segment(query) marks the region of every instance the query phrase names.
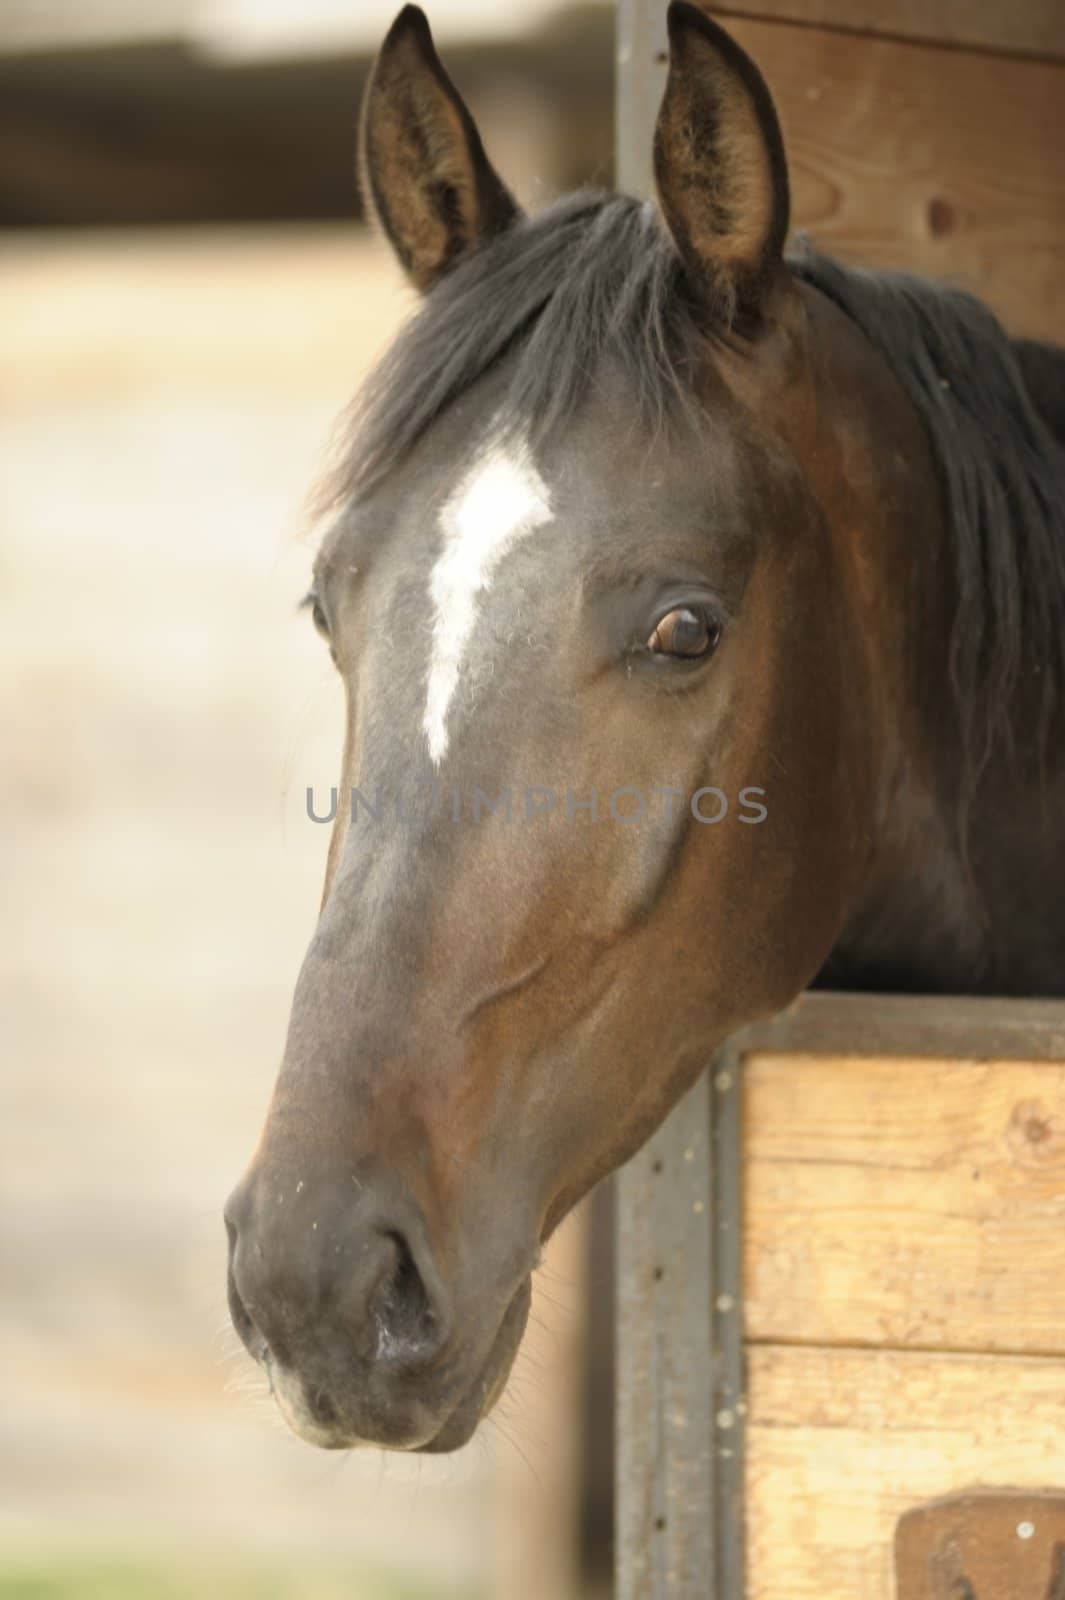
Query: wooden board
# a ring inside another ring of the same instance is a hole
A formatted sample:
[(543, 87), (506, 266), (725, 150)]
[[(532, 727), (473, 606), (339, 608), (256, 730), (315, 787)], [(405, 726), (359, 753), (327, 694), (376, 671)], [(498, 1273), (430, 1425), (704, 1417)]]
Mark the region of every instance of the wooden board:
[(899, 1522), (894, 1543), (898, 1600), (957, 1600), (960, 1594), (970, 1600), (1060, 1600), (1065, 1593), (1065, 1492), (978, 1490), (936, 1501), (908, 1512)]
[(822, 246), (851, 261), (910, 269), (956, 282), (984, 296), (1015, 332), (1065, 340), (1065, 298), (1061, 286), (1061, 264), (1065, 257), (1065, 67), (1048, 62), (1005, 58), (735, 17), (729, 27), (761, 66), (780, 109), (792, 174), (795, 225), (809, 230)]
[(895, 1600), (893, 1541), (898, 1518), (918, 1504), (978, 1484), (1040, 1489), (1065, 1484), (1065, 1364), (1047, 1359), (756, 1346), (750, 1351), (747, 1490), (748, 1600)]
[(884, 1056), (942, 1060), (1007, 1061), (1013, 1060), (1065, 1062), (1065, 1002), (1036, 999), (849, 993), (816, 990), (804, 992), (775, 1016), (752, 1025), (734, 1037), (733, 1046), (742, 1055), (763, 1052), (798, 1054)]
[(1065, 1353), (1065, 1063), (928, 1061), (762, 1054), (745, 1061), (745, 1265), (747, 1334), (755, 1339), (959, 1350)]
[(1065, 59), (1065, 9), (1058, 0), (1014, 0), (1008, 7), (997, 0), (893, 0), (889, 6), (882, 0), (754, 0), (753, 4), (737, 3), (714, 7), (714, 13), (721, 16), (748, 15), (825, 26), (864, 33)]

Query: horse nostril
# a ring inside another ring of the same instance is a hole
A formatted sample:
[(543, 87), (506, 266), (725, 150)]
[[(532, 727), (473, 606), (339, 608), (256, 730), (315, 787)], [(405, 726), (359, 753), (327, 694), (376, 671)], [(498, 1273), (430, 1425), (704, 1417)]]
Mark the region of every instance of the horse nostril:
[(245, 1185), (234, 1192), (224, 1211), (229, 1247), (228, 1298), (233, 1327), (255, 1361), (268, 1366), (275, 1381), (283, 1374), (302, 1385), (313, 1418), (324, 1428), (336, 1423), (328, 1407), (345, 1408), (337, 1398), (367, 1380), (376, 1366), (384, 1383), (401, 1382), (428, 1367), (447, 1345), (451, 1325), (446, 1287), (436, 1265), (424, 1218), (397, 1181), (386, 1178), (360, 1186), (354, 1199), (348, 1186), (285, 1184), (291, 1203), (282, 1210), (280, 1182), (270, 1186), (267, 1204)]
[(337, 1409), (332, 1400), (324, 1390), (311, 1388), (306, 1394), (305, 1402), (313, 1420), (321, 1426), (327, 1428), (337, 1423), (339, 1419)]
[(444, 1337), (442, 1319), (433, 1302), (409, 1245), (401, 1234), (389, 1231), (385, 1236), (395, 1251), (395, 1263), (392, 1270), (379, 1285), (372, 1298), (370, 1309), (376, 1333), (376, 1358), (385, 1361), (415, 1361), (428, 1359), (439, 1349)]
[(262, 1362), (268, 1353), (268, 1345), (255, 1324), (238, 1290), (231, 1264), (227, 1279), (227, 1297), (230, 1316), (234, 1327), (243, 1344), (256, 1361)]
[(241, 1341), (255, 1360), (261, 1364), (270, 1353), (268, 1342), (262, 1334), (237, 1286), (237, 1274), (238, 1232), (227, 1207), (224, 1218), (228, 1243), (227, 1298), (231, 1321)]

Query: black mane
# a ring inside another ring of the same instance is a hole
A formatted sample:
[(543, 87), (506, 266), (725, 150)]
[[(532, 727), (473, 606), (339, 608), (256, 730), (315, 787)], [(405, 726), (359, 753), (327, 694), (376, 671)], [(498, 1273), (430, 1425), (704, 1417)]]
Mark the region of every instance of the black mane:
[(950, 645), (950, 665), (970, 786), (997, 745), (1011, 748), (1019, 703), (1037, 708), (1043, 737), (1065, 691), (1065, 450), (1033, 404), (1013, 342), (987, 307), (967, 293), (906, 274), (862, 271), (805, 247), (790, 261), (794, 273), (834, 301), (861, 329), (887, 363), (923, 421), (940, 479), (957, 600)]
[(456, 265), (420, 305), (356, 400), (339, 466), (325, 486), (329, 504), (340, 504), (368, 489), (400, 464), (436, 418), (510, 352), (518, 353), (499, 424), (511, 421), (542, 439), (576, 410), (603, 355), (611, 355), (622, 362), (641, 413), (652, 423), (692, 411), (695, 378), (705, 354), (706, 324), (686, 290), (682, 266), (653, 208), (623, 196), (583, 190), (522, 222)]
[[(696, 418), (695, 383), (709, 337), (731, 337), (725, 310), (698, 304), (688, 289), (679, 259), (653, 207), (630, 198), (593, 191), (574, 194), (510, 230), (459, 264), (433, 289), (357, 398), (340, 463), (327, 482), (323, 505), (339, 506), (372, 487), (401, 463), (436, 418), (509, 353), (516, 355), (499, 423), (519, 425), (542, 439), (574, 413), (605, 355), (621, 363), (640, 414), (651, 426)], [(789, 262), (794, 274), (830, 298), (859, 326), (887, 363), (924, 422), (942, 487), (957, 603), (949, 656), (969, 788), (999, 740), (1009, 744), (1020, 697), (1041, 709), (1044, 731), (1065, 690), (1065, 452), (1033, 405), (1011, 341), (991, 312), (972, 296), (907, 275), (853, 270), (803, 244)]]

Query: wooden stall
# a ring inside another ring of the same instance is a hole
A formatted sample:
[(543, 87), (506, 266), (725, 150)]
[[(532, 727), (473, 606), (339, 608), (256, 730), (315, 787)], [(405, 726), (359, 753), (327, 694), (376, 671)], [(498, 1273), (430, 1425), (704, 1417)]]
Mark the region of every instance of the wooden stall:
[[(819, 995), (805, 995), (783, 1016), (736, 1037), (619, 1183), (618, 1600), (1065, 1600), (1065, 1005), (1050, 1002)], [(713, 8), (758, 61), (778, 102), (791, 161), (796, 225), (846, 259), (913, 269), (973, 288), (1015, 332), (1065, 340), (1065, 9), (1055, 0), (1022, 0), (1010, 7), (946, 0), (884, 6), (869, 0), (758, 0), (757, 19), (738, 7)], [(651, 125), (664, 80), (664, 0), (618, 0), (618, 151), (620, 187), (647, 193)]]
[[(922, 1573), (897, 1589), (898, 1600), (970, 1600), (1014, 1600), (1056, 1600), (1051, 1568), (1065, 1550), (1065, 1005), (1049, 1003), (809, 994), (780, 1018), (737, 1037), (665, 1128), (628, 1168), (621, 1186), (620, 1596), (709, 1596), (719, 1600), (891, 1600), (895, 1595), (895, 1541)], [(958, 1516), (974, 1538), (989, 1518), (1002, 1517), (1006, 1556), (1045, 1563), (1030, 1582), (979, 1588), (978, 1575), (1004, 1556), (1001, 1538), (970, 1573), (938, 1548), (959, 1545)], [(928, 1513), (930, 1503), (977, 1489), (1000, 1492), (973, 1502)], [(924, 1569), (938, 1561), (945, 1577), (937, 1589)], [(899, 1521), (923, 1507), (921, 1529)]]

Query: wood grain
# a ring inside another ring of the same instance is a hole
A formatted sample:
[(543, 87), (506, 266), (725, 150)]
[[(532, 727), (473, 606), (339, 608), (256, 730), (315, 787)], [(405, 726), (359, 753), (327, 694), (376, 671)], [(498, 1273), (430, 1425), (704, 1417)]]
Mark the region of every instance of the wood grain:
[(910, 269), (955, 282), (985, 297), (1015, 332), (1065, 340), (1065, 301), (1060, 266), (1065, 256), (1065, 68), (1052, 62), (1002, 58), (797, 26), (736, 18), (729, 27), (765, 73), (781, 114), (792, 175), (794, 224), (809, 231), (820, 245), (853, 262)]
[(1041, 1489), (1065, 1484), (1065, 1365), (1041, 1358), (934, 1355), (908, 1352), (803, 1349), (763, 1346), (751, 1350), (747, 1488), (749, 1570), (747, 1600), (894, 1600), (893, 1539), (898, 1517), (916, 1505), (974, 1484)]
[(1065, 10), (1057, 0), (1016, 0), (1007, 7), (994, 0), (894, 0), (887, 6), (880, 0), (754, 0), (751, 4), (740, 3), (714, 7), (715, 16), (744, 15), (838, 28), (863, 33), (1065, 59)]
[(926, 1061), (768, 1055), (750, 1055), (745, 1063), (746, 1097), (745, 1255), (747, 1336), (761, 1340), (959, 1350), (1065, 1353), (1065, 1063)]

